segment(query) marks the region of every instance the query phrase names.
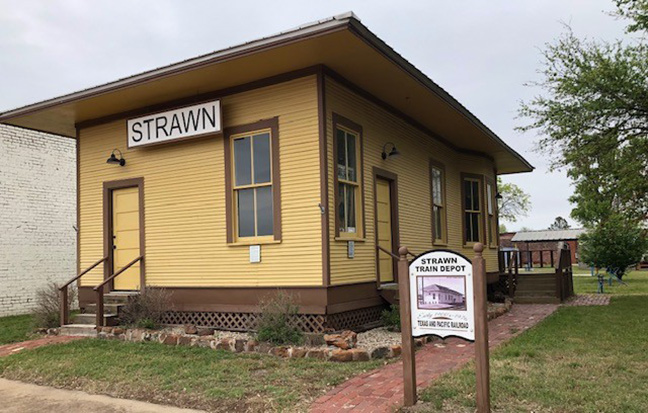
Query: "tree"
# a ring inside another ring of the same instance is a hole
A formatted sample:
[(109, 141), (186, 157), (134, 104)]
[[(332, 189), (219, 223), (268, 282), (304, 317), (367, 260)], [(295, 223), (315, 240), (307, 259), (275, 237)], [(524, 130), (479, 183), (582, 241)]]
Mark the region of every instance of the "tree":
[(570, 226), (566, 219), (560, 216), (559, 216), (555, 218), (554, 222), (550, 225), (548, 229), (551, 230), (565, 230), (570, 228)]
[[(544, 63), (540, 73), (543, 80), (530, 84), (544, 89), (544, 93), (521, 105), (520, 116), (531, 119), (530, 123), (518, 129), (539, 131), (543, 136), (538, 143), (538, 150), (550, 156), (553, 168), (564, 168), (574, 183), (574, 193), (570, 200), (575, 206), (571, 216), (587, 225), (595, 226), (617, 212), (635, 221), (645, 220), (648, 215), (648, 46), (644, 37), (623, 41), (607, 42), (578, 39), (568, 26), (566, 32), (552, 44), (547, 44), (544, 53)], [(648, 32), (648, 0), (616, 0), (617, 15), (631, 20), (627, 31)]]
[(502, 196), (498, 201), (498, 209), (500, 219), (512, 222), (517, 222), (518, 217), (527, 215), (531, 205), (530, 196), (526, 193), (517, 185), (510, 183), (503, 183), (501, 179), (498, 176), (497, 183), (498, 193)]
[(499, 233), (502, 234), (508, 232), (506, 225), (500, 223), (499, 226)]
[(615, 214), (599, 225), (582, 235), (579, 240), (581, 259), (588, 264), (599, 269), (604, 268), (621, 279), (629, 267), (639, 262), (648, 250), (648, 241), (642, 228), (635, 222), (619, 214)]

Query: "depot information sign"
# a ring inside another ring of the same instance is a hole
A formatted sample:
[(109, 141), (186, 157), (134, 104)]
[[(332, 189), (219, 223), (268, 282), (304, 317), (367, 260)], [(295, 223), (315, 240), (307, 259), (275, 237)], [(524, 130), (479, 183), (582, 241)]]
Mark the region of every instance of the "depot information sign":
[(411, 315), (412, 319), (412, 335), (416, 337), (424, 335), (436, 335), (442, 337), (455, 336), (474, 341), (475, 337), (474, 297), (473, 292), (473, 270), (471, 261), (462, 255), (448, 250), (436, 250), (427, 252), (415, 258), (409, 266)]
[(208, 102), (194, 105), (127, 120), (128, 140), (128, 148), (143, 146), (210, 134), (222, 132), (222, 123), (221, 104), (220, 99)]

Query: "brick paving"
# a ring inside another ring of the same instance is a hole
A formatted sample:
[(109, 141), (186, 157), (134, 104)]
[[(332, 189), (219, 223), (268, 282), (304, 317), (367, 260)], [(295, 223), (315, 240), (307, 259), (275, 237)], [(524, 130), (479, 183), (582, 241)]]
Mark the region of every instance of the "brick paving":
[[(310, 413), (359, 412), (390, 412), (401, 406), (403, 399), (402, 362), (397, 362), (355, 377), (335, 388), (316, 400), (310, 407)], [(419, 390), (425, 388), (435, 379), (445, 373), (458, 368), (474, 358), (474, 345), (461, 339), (451, 338), (441, 341), (430, 342), (416, 353), (417, 386)], [(551, 304), (517, 304), (512, 307), (511, 311), (489, 322), (489, 347), (493, 348), (537, 324), (556, 310), (559, 305)]]
[(0, 357), (11, 355), (26, 349), (32, 349), (48, 345), (55, 344), (65, 343), (76, 340), (81, 339), (86, 337), (70, 336), (48, 336), (42, 338), (16, 343), (8, 344), (0, 346)]
[(610, 295), (602, 294), (582, 294), (572, 298), (563, 305), (568, 306), (604, 306), (609, 305), (610, 301)]

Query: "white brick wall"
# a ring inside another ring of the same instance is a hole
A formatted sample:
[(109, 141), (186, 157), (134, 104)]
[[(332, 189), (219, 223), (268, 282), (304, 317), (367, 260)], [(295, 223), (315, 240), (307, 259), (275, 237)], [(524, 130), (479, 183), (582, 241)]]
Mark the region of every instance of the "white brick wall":
[(8, 126), (0, 125), (0, 316), (28, 313), (33, 309), (36, 291), (50, 280), (60, 282), (74, 276), (76, 271), (76, 150), (75, 140)]

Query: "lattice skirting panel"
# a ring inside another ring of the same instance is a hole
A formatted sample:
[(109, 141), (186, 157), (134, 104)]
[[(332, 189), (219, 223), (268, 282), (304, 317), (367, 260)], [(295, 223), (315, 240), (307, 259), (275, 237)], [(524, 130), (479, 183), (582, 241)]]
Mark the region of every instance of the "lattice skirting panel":
[[(172, 311), (166, 313), (162, 321), (163, 324), (174, 325), (193, 325), (233, 331), (254, 331), (260, 314), (254, 313), (197, 312), (184, 311)], [(378, 306), (329, 315), (307, 314), (299, 314), (293, 318), (293, 323), (301, 330), (307, 332), (322, 332), (330, 330), (356, 329), (363, 325), (380, 320), (382, 310), (386, 307)]]

